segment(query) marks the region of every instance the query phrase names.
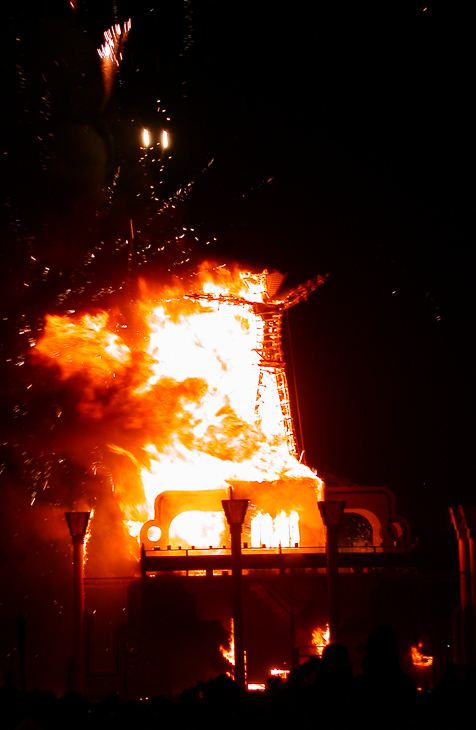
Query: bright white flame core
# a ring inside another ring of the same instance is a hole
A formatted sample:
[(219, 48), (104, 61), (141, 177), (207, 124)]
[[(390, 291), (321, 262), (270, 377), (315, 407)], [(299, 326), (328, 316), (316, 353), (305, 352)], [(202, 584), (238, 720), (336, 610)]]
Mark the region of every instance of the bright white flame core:
[[(228, 480), (253, 481), (258, 482), (275, 480), (285, 476), (317, 479), (312, 471), (289, 454), (275, 373), (271, 368), (263, 370), (262, 383), (258, 391), (260, 368), (258, 351), (262, 343), (263, 321), (250, 304), (212, 300), (190, 307), (173, 320), (167, 303), (155, 307), (148, 318), (150, 334), (147, 352), (150, 357), (152, 376), (141, 388), (144, 394), (162, 380), (171, 379), (182, 383), (195, 378), (208, 384), (202, 398), (185, 403), (192, 426), (193, 443), (188, 446), (177, 433), (166, 447), (149, 444), (144, 448), (150, 456), (150, 463), (140, 471), (151, 518), (155, 499), (162, 491), (219, 489), (227, 487)], [(208, 447), (215, 436), (222, 444), (227, 438), (230, 443), (230, 459), (216, 457)], [(224, 431), (227, 417), (231, 418), (235, 432), (231, 434)], [(249, 291), (245, 294), (262, 299), (262, 291)]]
[[(122, 327), (123, 314), (117, 318), (104, 312), (77, 318), (48, 316), (43, 338), (36, 344), (37, 353), (60, 366), (63, 380), (81, 373), (86, 383), (77, 409), (92, 427), (112, 419), (121, 425), (121, 445), (108, 444), (111, 452), (122, 458), (122, 472), (114, 474), (115, 495), (131, 534), (137, 535), (142, 524), (155, 518), (155, 500), (164, 492), (182, 491), (225, 490), (237, 482), (267, 485), (265, 489), (290, 487), (291, 506), (294, 480), (302, 480), (319, 495), (323, 483), (308, 466), (298, 462), (289, 444), (289, 427), (281, 402), (284, 373), (262, 358), (265, 325), (258, 306), (266, 302), (266, 272), (255, 274), (218, 268), (204, 269), (194, 281), (194, 289), (178, 286), (161, 290), (155, 297), (145, 292), (134, 313), (136, 334), (131, 339)], [(275, 517), (261, 513), (253, 520), (251, 545), (290, 546), (300, 542), (297, 512), (283, 513), (280, 503)], [(188, 536), (184, 518), (173, 523), (174, 540), (200, 545), (202, 538)], [(211, 540), (212, 525), (207, 523), (205, 545), (223, 545), (223, 516), (214, 521), (215, 537)], [(205, 517), (201, 519), (200, 535), (205, 528)]]
[(173, 519), (170, 526), (169, 536), (171, 540), (175, 538), (178, 539), (186, 535), (186, 547), (206, 548), (217, 545), (217, 535), (218, 539), (222, 536), (221, 542), (224, 542), (226, 528), (224, 512), (204, 512), (196, 510), (191, 510), (183, 512)]
[(157, 526), (152, 526), (148, 528), (148, 532), (147, 535), (148, 539), (152, 541), (152, 542), (156, 542), (160, 539), (161, 535), (161, 531), (159, 527)]
[(283, 510), (273, 519), (270, 514), (266, 514), (261, 511), (251, 520), (251, 543), (252, 547), (258, 547), (261, 545), (269, 547), (293, 547), (300, 542), (299, 523), (299, 514), (293, 509), (289, 515)]
[(143, 146), (145, 147), (149, 147), (150, 145), (150, 136), (149, 131), (145, 128), (144, 127), (142, 135), (143, 141)]

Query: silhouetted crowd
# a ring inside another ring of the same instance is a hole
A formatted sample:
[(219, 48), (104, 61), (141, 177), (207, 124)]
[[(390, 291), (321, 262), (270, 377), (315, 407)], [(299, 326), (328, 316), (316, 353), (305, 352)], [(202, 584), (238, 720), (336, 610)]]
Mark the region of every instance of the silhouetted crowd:
[(10, 683), (0, 689), (0, 728), (8, 730), (153, 730), (164, 728), (193, 730), (197, 728), (239, 730), (278, 728), (328, 730), (344, 728), (373, 730), (427, 728), (464, 730), (476, 728), (476, 674), (468, 669), (461, 675), (450, 662), (433, 690), (419, 691), (413, 681), (400, 667), (397, 639), (392, 629), (382, 626), (373, 630), (369, 636), (360, 674), (354, 677), (346, 646), (334, 643), (325, 647), (322, 657), (312, 657), (289, 675), (285, 682), (279, 677), (270, 677), (265, 691), (244, 691), (227, 675), (220, 675), (183, 691), (175, 702), (161, 696), (142, 702), (121, 700), (117, 694), (111, 693), (103, 701), (92, 703), (81, 695), (71, 693), (59, 698), (52, 692), (35, 690), (24, 694)]

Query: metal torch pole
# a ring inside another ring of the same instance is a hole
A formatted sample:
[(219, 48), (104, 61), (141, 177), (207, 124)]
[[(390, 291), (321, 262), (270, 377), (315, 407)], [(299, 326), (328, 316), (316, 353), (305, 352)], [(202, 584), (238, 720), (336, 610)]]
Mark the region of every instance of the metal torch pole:
[(326, 550), (327, 558), (326, 562), (327, 568), (328, 606), (328, 614), (330, 639), (333, 643), (339, 641), (340, 623), (339, 598), (338, 589), (338, 526), (332, 525), (326, 526), (327, 540)]
[(244, 650), (243, 627), (242, 585), (241, 543), (241, 525), (234, 525), (230, 526), (231, 538), (232, 573), (233, 589), (233, 608), (234, 630), (235, 672), (235, 681), (241, 687), (245, 688), (245, 673)]
[(85, 665), (84, 634), (84, 590), (83, 567), (83, 551), (84, 541), (91, 512), (74, 512), (66, 512), (65, 515), (73, 542), (73, 629), (74, 637), (73, 690), (84, 695)]
[(84, 676), (85, 668), (84, 645), (84, 588), (83, 565), (83, 536), (79, 535), (73, 536), (73, 619), (74, 641), (74, 675), (73, 690), (81, 694), (84, 694)]
[(326, 500), (328, 499), (317, 502), (326, 531), (326, 552), (328, 601), (328, 618), (330, 635), (330, 639), (333, 643), (340, 640), (340, 614), (339, 591), (338, 562), (338, 539), (339, 527), (346, 502), (343, 500)]

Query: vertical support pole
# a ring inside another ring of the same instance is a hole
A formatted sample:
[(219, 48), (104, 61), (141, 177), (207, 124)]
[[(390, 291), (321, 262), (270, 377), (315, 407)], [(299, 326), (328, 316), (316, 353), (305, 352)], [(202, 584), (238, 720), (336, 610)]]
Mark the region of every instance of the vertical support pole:
[(17, 620), (17, 626), (18, 640), (20, 664), (21, 688), (22, 692), (26, 693), (26, 621), (24, 616), (20, 614)]
[[(474, 628), (474, 613), (472, 577), (470, 550), (470, 531), (465, 516), (465, 509), (461, 506), (450, 508), (450, 515), (455, 529), (458, 542), (459, 573), (460, 579), (461, 619), (460, 632), (459, 659), (464, 666), (473, 666), (475, 661)], [(473, 554), (473, 564), (476, 559)]]
[(341, 500), (324, 500), (318, 501), (318, 505), (326, 530), (326, 553), (328, 601), (328, 617), (330, 636), (330, 641), (335, 642), (340, 641), (340, 605), (338, 571), (338, 536), (339, 526), (345, 506), (346, 502)]
[(233, 595), (234, 640), (235, 652), (235, 669), (234, 674), (235, 682), (245, 689), (246, 683), (244, 653), (243, 624), (242, 589), (241, 533), (244, 520), (249, 503), (248, 499), (233, 499), (233, 493), (230, 487), (230, 499), (221, 501), (230, 530), (231, 538), (231, 548)]
[(73, 536), (73, 620), (74, 642), (74, 677), (73, 690), (81, 694), (84, 693), (85, 658), (84, 643), (84, 587), (83, 564), (84, 551), (83, 546), (83, 537), (79, 535)]
[(476, 505), (468, 505), (458, 508), (463, 511), (468, 532), (468, 538), (470, 573), (470, 584), (471, 598), (472, 618), (473, 658), (473, 665), (476, 665)]
[(289, 575), (289, 584), (290, 588), (289, 593), (290, 615), (290, 636), (291, 658), (291, 665), (292, 669), (297, 669), (299, 665), (296, 649), (295, 624), (294, 588), (294, 568), (290, 568)]
[(235, 664), (234, 677), (237, 684), (241, 687), (245, 688), (245, 673), (244, 650), (243, 625), (242, 583), (241, 542), (241, 525), (230, 525), (231, 539), (232, 569), (233, 593), (234, 644)]
[(91, 512), (67, 512), (65, 515), (73, 542), (73, 639), (74, 653), (72, 690), (84, 695), (85, 665), (84, 624), (84, 581), (83, 572), (84, 540)]
[(340, 603), (338, 573), (338, 526), (330, 525), (326, 527), (327, 535), (326, 556), (327, 574), (328, 600), (328, 616), (330, 635), (330, 641), (335, 642), (340, 641)]

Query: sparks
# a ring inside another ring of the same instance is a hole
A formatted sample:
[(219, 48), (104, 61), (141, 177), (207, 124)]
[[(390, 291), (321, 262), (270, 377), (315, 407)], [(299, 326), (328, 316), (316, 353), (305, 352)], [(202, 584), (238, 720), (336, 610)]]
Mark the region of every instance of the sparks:
[[(320, 277), (283, 296), (277, 296), (283, 275), (267, 272), (255, 273), (205, 264), (190, 283), (180, 282), (153, 292), (144, 286), (141, 301), (136, 304), (134, 328), (123, 322), (124, 315), (103, 312), (93, 315), (47, 317), (44, 334), (32, 350), (43, 363), (59, 366), (61, 380), (75, 382), (78, 376), (84, 385), (76, 408), (88, 430), (115, 432), (115, 441), (104, 445), (109, 451), (107, 468), (113, 474), (114, 492), (130, 535), (147, 545), (222, 546), (226, 540), (226, 528), (219, 494), (237, 483), (249, 483), (249, 490), (269, 492), (266, 509), (256, 508), (249, 526), (251, 546), (290, 547), (300, 544), (302, 531), (302, 497), (294, 504), (297, 480), (313, 505), (322, 491), (322, 481), (299, 458), (281, 349), (281, 319), (283, 311), (307, 296), (324, 280)], [(160, 496), (166, 494), (188, 493), (188, 497), (165, 525), (158, 522), (156, 509)]]
[(111, 92), (117, 70), (121, 63), (125, 46), (129, 32), (131, 28), (131, 18), (124, 25), (116, 24), (104, 32), (104, 42), (98, 50), (98, 54), (101, 60), (101, 66), (105, 89), (105, 96), (107, 100)]

